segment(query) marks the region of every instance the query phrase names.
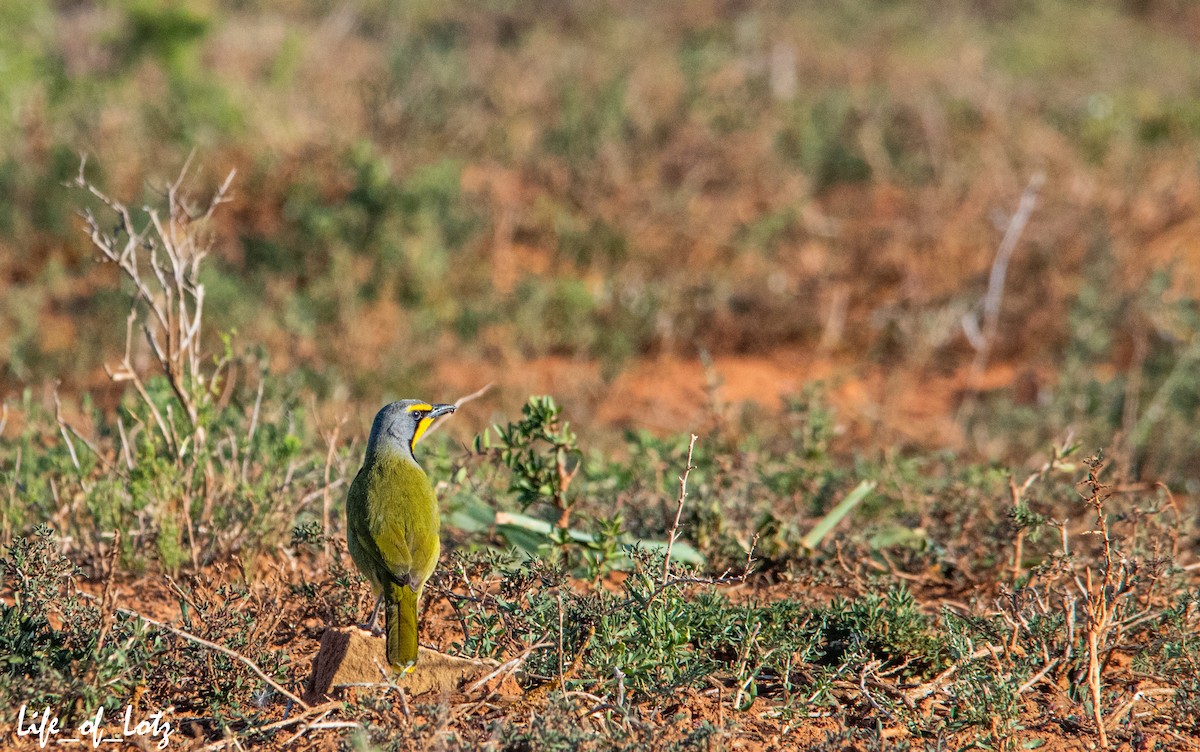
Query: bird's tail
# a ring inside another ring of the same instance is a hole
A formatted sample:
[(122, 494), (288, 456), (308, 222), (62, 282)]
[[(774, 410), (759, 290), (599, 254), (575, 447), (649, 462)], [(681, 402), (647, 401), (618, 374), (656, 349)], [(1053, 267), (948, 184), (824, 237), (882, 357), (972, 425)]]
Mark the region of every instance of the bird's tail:
[(385, 611), (386, 623), (386, 656), (391, 667), (396, 670), (403, 670), (415, 663), (417, 659), (417, 611), (418, 595), (410, 587), (390, 584), (386, 599)]

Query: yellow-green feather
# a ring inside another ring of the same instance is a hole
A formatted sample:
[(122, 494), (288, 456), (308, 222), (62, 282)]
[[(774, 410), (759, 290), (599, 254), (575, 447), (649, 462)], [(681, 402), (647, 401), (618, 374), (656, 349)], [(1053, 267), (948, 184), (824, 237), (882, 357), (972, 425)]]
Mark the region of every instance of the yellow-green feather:
[(388, 662), (398, 670), (415, 661), (417, 653), (417, 605), (422, 587), (435, 568), (440, 551), (440, 523), (436, 496), (425, 472), (409, 457), (394, 451), (381, 450), (370, 454), (351, 486), (347, 499), (348, 547), (357, 566), (371, 582), (376, 593), (384, 595)]
[(417, 607), (418, 595), (408, 587), (392, 585), (390, 594), (385, 599), (386, 653), (389, 664), (395, 668), (399, 669), (416, 662), (418, 653), (417, 630)]

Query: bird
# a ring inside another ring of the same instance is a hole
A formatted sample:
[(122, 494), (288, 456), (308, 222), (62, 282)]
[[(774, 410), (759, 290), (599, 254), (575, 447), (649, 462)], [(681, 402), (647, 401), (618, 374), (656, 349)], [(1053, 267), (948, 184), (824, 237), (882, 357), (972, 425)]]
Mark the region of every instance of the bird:
[(347, 541), (352, 560), (372, 586), (377, 599), (367, 629), (372, 632), (382, 603), (384, 608), (386, 657), (393, 671), (411, 672), (417, 661), (417, 625), (418, 605), (424, 584), (433, 573), (440, 554), (440, 518), (437, 498), (429, 479), (415, 458), (414, 446), (437, 420), (456, 411), (456, 404), (434, 404), (416, 399), (403, 399), (383, 406), (374, 418), (362, 465), (349, 489), (346, 503)]

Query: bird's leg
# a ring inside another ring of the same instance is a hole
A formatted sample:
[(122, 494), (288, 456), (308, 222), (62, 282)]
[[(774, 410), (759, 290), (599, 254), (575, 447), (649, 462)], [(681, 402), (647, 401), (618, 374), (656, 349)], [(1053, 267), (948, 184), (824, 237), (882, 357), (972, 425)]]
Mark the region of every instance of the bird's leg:
[(365, 630), (374, 634), (377, 630), (377, 622), (383, 601), (384, 596), (381, 594), (376, 598), (374, 607), (371, 613), (370, 619), (364, 627)]

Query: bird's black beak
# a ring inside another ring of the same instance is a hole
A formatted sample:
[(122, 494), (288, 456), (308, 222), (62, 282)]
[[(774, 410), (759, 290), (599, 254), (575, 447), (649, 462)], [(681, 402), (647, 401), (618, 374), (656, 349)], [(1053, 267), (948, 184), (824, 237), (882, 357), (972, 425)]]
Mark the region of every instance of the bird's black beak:
[(429, 412), (428, 417), (433, 418), (439, 418), (445, 415), (454, 413), (458, 407), (453, 404), (437, 404), (432, 406), (432, 410)]

